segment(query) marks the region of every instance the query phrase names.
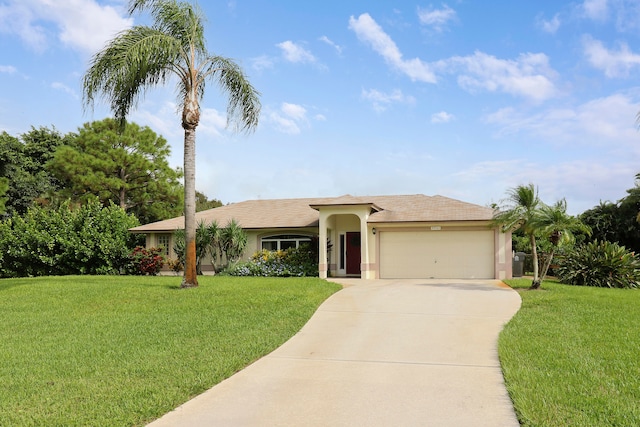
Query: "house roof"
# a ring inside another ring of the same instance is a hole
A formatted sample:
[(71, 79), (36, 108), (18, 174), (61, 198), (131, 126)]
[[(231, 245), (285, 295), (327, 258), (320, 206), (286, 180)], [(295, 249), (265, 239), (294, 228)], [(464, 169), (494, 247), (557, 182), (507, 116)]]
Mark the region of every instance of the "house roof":
[[(251, 200), (232, 204), (196, 213), (196, 223), (202, 221), (209, 223), (215, 220), (220, 226), (224, 226), (234, 218), (244, 229), (319, 227), (319, 208), (331, 206), (370, 205), (372, 210), (368, 223), (400, 222), (488, 221), (493, 218), (493, 209), (441, 196), (419, 195), (371, 196), (360, 196), (356, 197), (348, 195), (332, 198), (271, 199), (267, 200)], [(132, 232), (143, 233), (171, 231), (184, 228), (184, 217), (178, 217), (166, 220), (131, 228)]]

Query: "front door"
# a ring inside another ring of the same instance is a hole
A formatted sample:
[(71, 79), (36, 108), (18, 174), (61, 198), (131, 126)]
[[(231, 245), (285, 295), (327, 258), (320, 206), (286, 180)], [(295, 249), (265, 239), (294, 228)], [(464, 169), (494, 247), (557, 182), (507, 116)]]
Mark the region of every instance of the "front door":
[(361, 275), (361, 232), (346, 232), (346, 275)]

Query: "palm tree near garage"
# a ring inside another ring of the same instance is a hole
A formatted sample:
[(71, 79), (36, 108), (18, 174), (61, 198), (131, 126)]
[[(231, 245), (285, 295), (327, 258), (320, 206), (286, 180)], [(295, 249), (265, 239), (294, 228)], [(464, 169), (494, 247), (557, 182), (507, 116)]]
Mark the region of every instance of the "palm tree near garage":
[(533, 279), (530, 289), (539, 289), (541, 282), (539, 276), (538, 258), (535, 234), (539, 226), (537, 222), (537, 217), (542, 204), (538, 196), (537, 188), (532, 184), (516, 186), (508, 191), (508, 196), (505, 201), (506, 205), (502, 209), (498, 210), (494, 216), (493, 223), (504, 231), (514, 231), (522, 227), (525, 234), (529, 238), (533, 259)]
[(537, 212), (534, 219), (534, 227), (539, 231), (541, 235), (548, 236), (553, 248), (545, 261), (540, 278), (541, 282), (546, 277), (553, 258), (558, 247), (565, 243), (573, 241), (574, 237), (573, 233), (580, 232), (590, 235), (592, 229), (575, 217), (567, 214), (567, 207), (566, 200), (563, 199), (550, 206), (543, 204)]
[(184, 163), (185, 267), (182, 287), (194, 287), (198, 285), (196, 268), (195, 171), (195, 153), (196, 131), (200, 118), (200, 102), (204, 95), (206, 82), (213, 80), (227, 97), (227, 119), (234, 131), (251, 132), (257, 127), (260, 110), (259, 94), (250, 83), (239, 66), (228, 58), (210, 54), (206, 48), (202, 13), (189, 3), (172, 0), (130, 0), (129, 5), (129, 14), (148, 9), (153, 19), (152, 26), (135, 26), (118, 34), (100, 51), (93, 56), (88, 70), (83, 77), (84, 100), (85, 106), (92, 106), (98, 96), (108, 101), (116, 118), (123, 127), (129, 112), (137, 103), (148, 89), (167, 82), (171, 78), (176, 78), (178, 98), (184, 135)]

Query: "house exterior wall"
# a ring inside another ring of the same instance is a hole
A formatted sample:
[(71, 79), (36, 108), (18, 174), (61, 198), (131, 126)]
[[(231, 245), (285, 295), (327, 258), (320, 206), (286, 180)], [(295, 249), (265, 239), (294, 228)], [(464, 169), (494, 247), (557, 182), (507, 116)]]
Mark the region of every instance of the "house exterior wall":
[[(247, 237), (247, 245), (241, 259), (246, 261), (256, 252), (262, 248), (261, 239), (267, 237), (277, 235), (301, 235), (316, 236), (318, 233), (318, 229), (314, 227), (296, 228), (284, 229), (280, 228), (262, 229), (246, 229)], [(173, 233), (163, 232), (158, 233), (151, 233), (146, 235), (146, 248), (158, 247), (158, 238), (162, 235), (170, 235), (170, 245), (168, 258), (178, 258), (173, 249), (174, 238)], [(208, 255), (202, 262), (201, 266), (203, 272), (214, 272), (212, 257)], [(165, 265), (161, 271), (169, 271), (169, 267)]]
[[(329, 240), (332, 245), (331, 251), (326, 251), (326, 245), (320, 245), (325, 247), (324, 262), (321, 249), (319, 267), (320, 274), (342, 275), (346, 273), (339, 270), (340, 250), (339, 244), (340, 236), (350, 232), (360, 232), (362, 245), (361, 256), (361, 277), (371, 279), (380, 278), (380, 233), (398, 231), (419, 231), (423, 230), (444, 231), (462, 231), (485, 230), (489, 229), (489, 223), (469, 222), (393, 223), (366, 223), (370, 209), (358, 205), (354, 213), (353, 207), (332, 207), (322, 208), (320, 213), (324, 227), (324, 237), (321, 229), (313, 227), (284, 229), (280, 228), (260, 229), (247, 229), (247, 246), (242, 258), (247, 259), (261, 248), (261, 239), (269, 236), (286, 234), (307, 235), (311, 236), (320, 235), (320, 242)], [(511, 234), (494, 231), (494, 270), (496, 279), (506, 279), (512, 277), (511, 249)], [(163, 232), (146, 234), (146, 248), (156, 247), (159, 235), (166, 235), (170, 233)], [(203, 272), (209, 272), (213, 271), (212, 259), (208, 256), (202, 263)], [(173, 248), (173, 235), (171, 235), (171, 246), (169, 250), (169, 258), (176, 258)], [(164, 266), (163, 270), (168, 271), (168, 267)]]

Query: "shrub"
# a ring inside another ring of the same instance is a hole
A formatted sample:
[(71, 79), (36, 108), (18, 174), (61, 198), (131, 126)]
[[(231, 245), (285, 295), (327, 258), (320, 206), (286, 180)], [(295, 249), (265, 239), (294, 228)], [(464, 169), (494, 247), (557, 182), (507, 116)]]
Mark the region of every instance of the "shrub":
[(137, 246), (130, 255), (131, 265), (128, 271), (130, 274), (139, 275), (149, 275), (156, 276), (164, 265), (164, 259), (162, 255), (162, 248), (151, 248), (147, 249), (141, 246)]
[(558, 278), (564, 283), (573, 285), (618, 288), (637, 288), (640, 284), (640, 260), (623, 246), (606, 241), (599, 241), (595, 240), (580, 247), (569, 253), (561, 259), (557, 272)]
[(181, 263), (180, 259), (174, 258), (168, 258), (166, 261), (167, 266), (174, 272), (177, 274), (182, 271), (183, 271), (184, 267), (182, 261)]
[(226, 273), (233, 276), (264, 276), (269, 277), (314, 276), (318, 276), (317, 259), (314, 259), (314, 251), (311, 250), (308, 244), (304, 244), (297, 248), (290, 248), (284, 251), (274, 251), (262, 250), (255, 253), (249, 261), (233, 263), (227, 270)]
[(68, 201), (55, 208), (32, 206), (23, 216), (15, 215), (0, 222), (0, 252), (2, 256), (0, 263), (0, 277), (7, 277), (82, 274), (118, 274), (129, 261), (129, 254), (136, 238), (128, 229), (139, 224), (136, 218), (113, 204), (104, 208), (97, 199), (92, 199), (80, 206), (72, 206)]

